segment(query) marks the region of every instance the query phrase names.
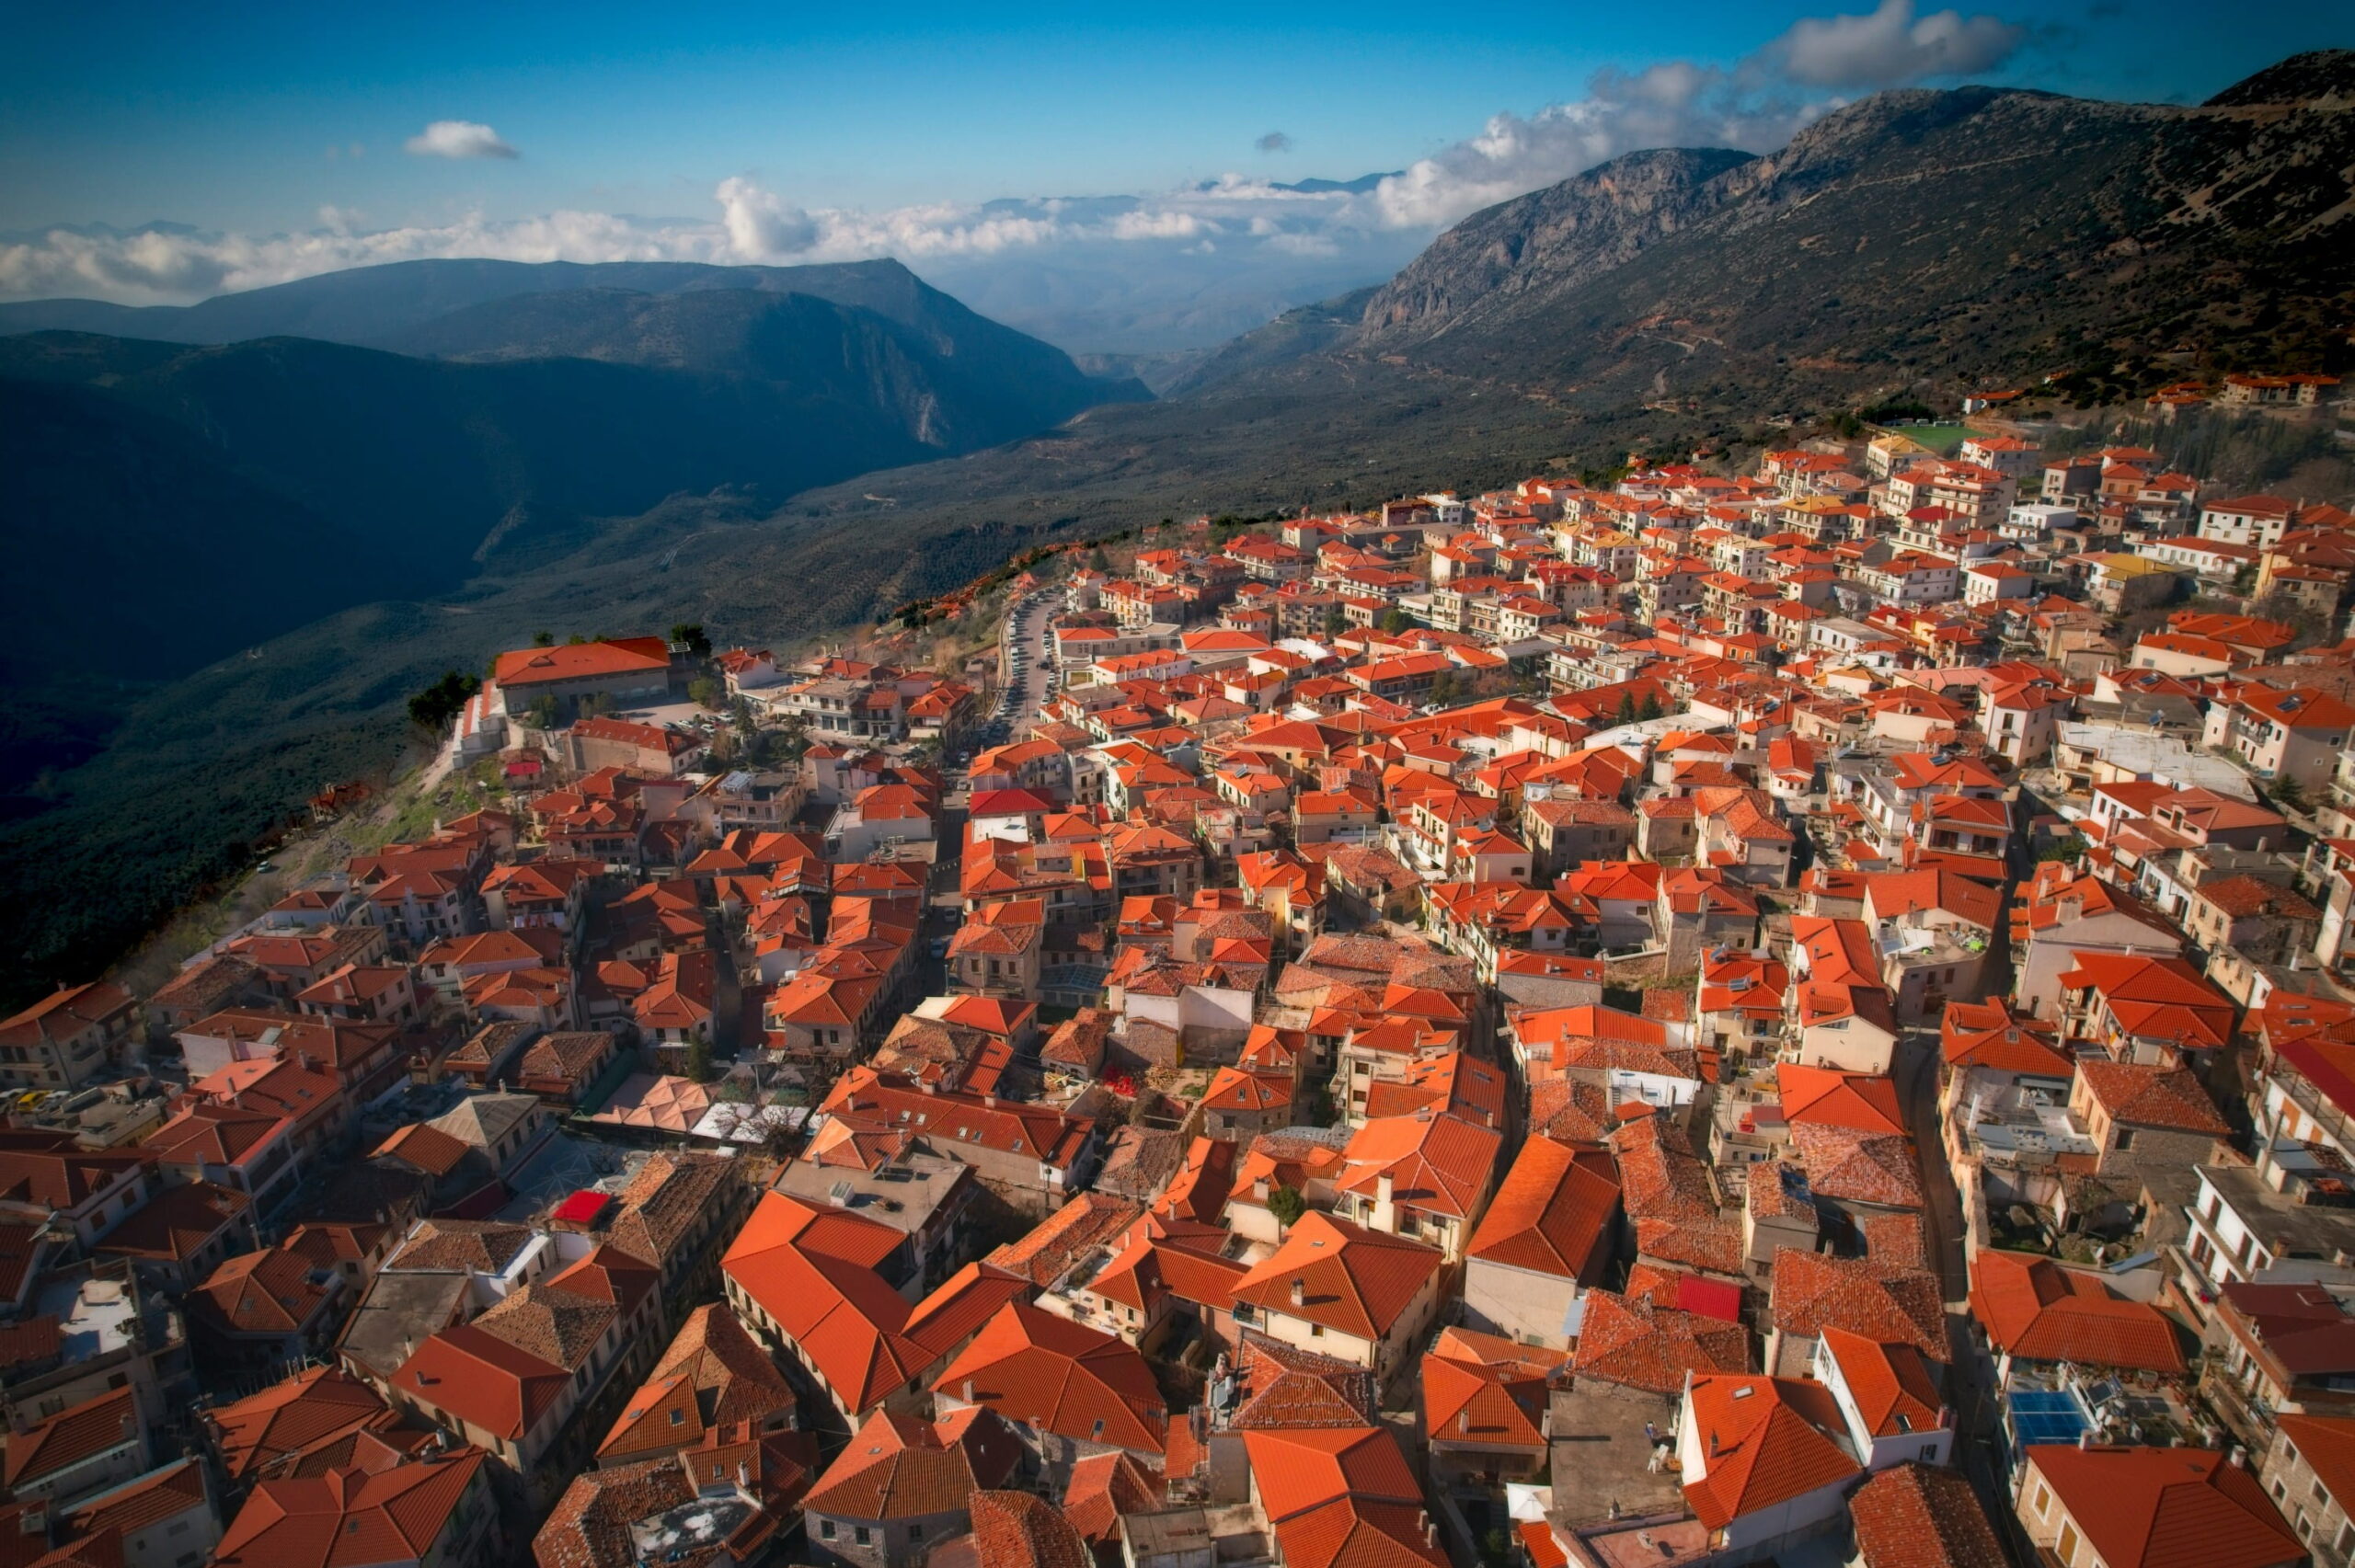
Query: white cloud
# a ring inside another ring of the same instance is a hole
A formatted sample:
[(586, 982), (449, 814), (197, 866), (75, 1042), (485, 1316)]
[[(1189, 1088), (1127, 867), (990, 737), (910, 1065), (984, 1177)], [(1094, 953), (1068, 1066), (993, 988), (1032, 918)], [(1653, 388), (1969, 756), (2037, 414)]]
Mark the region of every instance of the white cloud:
[(477, 122), (453, 120), (433, 121), (404, 143), (406, 151), (415, 155), (458, 159), (499, 158), (514, 159), (521, 155), (515, 148), (501, 139), (490, 126)]
[(1966, 17), (1952, 8), (1917, 17), (1913, 0), (1884, 0), (1868, 15), (1800, 19), (1763, 52), (1789, 80), (1809, 86), (1871, 89), (1902, 85), (1932, 77), (1967, 74), (1989, 70), (2008, 59), (2023, 42), (2026, 29), (1988, 15)]
[(1383, 181), (1370, 198), (1376, 221), (1390, 228), (1442, 227), (1488, 206), (1559, 181), (1627, 152), (1656, 147), (1731, 147), (1762, 152), (1782, 144), (1821, 109), (1778, 98), (1746, 100), (1723, 93), (1721, 74), (1682, 63), (1670, 63), (1633, 74), (1599, 73), (1587, 98), (1548, 107), (1529, 117), (1499, 113), (1481, 132)]
[[(450, 222), (372, 230), (348, 207), (321, 207), (315, 231), (256, 235), (157, 225), (128, 233), (92, 226), (0, 236), (0, 300), (84, 295), (131, 303), (177, 303), (348, 268), (428, 258), (799, 263), (897, 257), (1003, 319), (1048, 329), (1077, 347), (1137, 347), (1145, 340), (1099, 337), (1050, 301), (1114, 302), (1090, 321), (1113, 321), (1115, 308), (1191, 321), (1197, 301), (1228, 331), (1261, 321), (1270, 302), (1301, 303), (1388, 276), (1435, 229), (1637, 148), (1716, 145), (1769, 152), (1854, 90), (1983, 70), (2006, 59), (2021, 40), (2010, 24), (1949, 10), (1918, 15), (1913, 0), (1882, 0), (1870, 13), (1806, 19), (1731, 68), (1675, 60), (1594, 75), (1583, 96), (1525, 114), (1499, 113), (1478, 133), (1416, 163), (1367, 194), (1287, 190), (1266, 177), (1230, 172), (1177, 190), (1105, 197), (923, 204), (888, 210), (809, 209), (744, 176), (719, 182), (708, 216), (661, 219), (569, 210), (509, 221), (469, 215)], [(439, 120), (408, 143), (409, 152), (441, 157), (515, 156), (488, 125)]]
[(1611, 70), (1596, 73), (1584, 97), (1546, 107), (1530, 116), (1500, 113), (1478, 134), (1419, 162), (1383, 183), (1372, 199), (1375, 220), (1390, 227), (1445, 226), (1484, 207), (1559, 181), (1627, 152), (1652, 148), (1715, 146), (1764, 152), (1781, 146), (1800, 128), (1844, 101), (1821, 91), (1833, 88), (1876, 89), (1990, 69), (2008, 59), (2025, 39), (2025, 29), (1987, 15), (1966, 17), (1952, 8), (1918, 17), (1912, 0), (1883, 0), (1872, 13), (1803, 19), (1730, 70), (1685, 61), (1662, 61), (1633, 74)]
[(732, 177), (720, 184), (715, 194), (722, 209), (722, 220), (733, 256), (747, 262), (770, 262), (806, 252), (817, 240), (817, 227), (806, 212), (742, 178)]

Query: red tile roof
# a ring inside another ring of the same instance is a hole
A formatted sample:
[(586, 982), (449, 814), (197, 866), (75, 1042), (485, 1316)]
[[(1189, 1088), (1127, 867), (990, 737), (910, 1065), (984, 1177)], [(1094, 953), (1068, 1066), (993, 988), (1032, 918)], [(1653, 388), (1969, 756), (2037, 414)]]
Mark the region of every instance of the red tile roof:
[(142, 1440), (144, 1429), (132, 1390), (124, 1387), (69, 1407), (8, 1439), (4, 1471), (0, 1476), (9, 1489), (96, 1457), (119, 1446)]
[(1629, 1295), (1599, 1289), (1587, 1293), (1575, 1360), (1577, 1376), (1667, 1395), (1677, 1394), (1690, 1373), (1744, 1373), (1752, 1366), (1749, 1332), (1740, 1324), (1653, 1302), (1632, 1294), (1637, 1283), (1631, 1276)]
[(2002, 998), (1993, 998), (1984, 1003), (1950, 1001), (1941, 1021), (1941, 1048), (1946, 1063), (1954, 1068), (1982, 1067), (2000, 1073), (2066, 1080), (2074, 1076), (2074, 1061), (2057, 1048), (2054, 1024), (2014, 1014)]
[(1546, 1445), (1545, 1420), (1551, 1384), (1569, 1360), (1564, 1352), (1523, 1346), (1497, 1336), (1452, 1329), (1442, 1332), (1433, 1350), (1420, 1363), (1425, 1427), (1430, 1441), (1484, 1447), (1507, 1447), (1542, 1454)]
[(1877, 1472), (1850, 1500), (1850, 1512), (1863, 1568), (2010, 1568), (2012, 1559), (2000, 1541), (1968, 1479), (1958, 1469), (1908, 1462)]
[(1951, 1354), (1941, 1286), (1935, 1276), (1922, 1270), (1781, 1247), (1775, 1255), (1770, 1300), (1775, 1323), (1787, 1333), (1812, 1335), (1835, 1326), (1876, 1341), (1909, 1343), (1935, 1360), (1945, 1363)]
[(974, 1491), (1002, 1483), (1015, 1470), (1021, 1457), (1020, 1439), (993, 1413), (984, 1409), (933, 1423), (879, 1410), (870, 1414), (801, 1501), (810, 1513), (875, 1521), (954, 1512), (965, 1506)]
[(2095, 1275), (2063, 1267), (2051, 1259), (1988, 1249), (1971, 1258), (1970, 1308), (1996, 1346), (2021, 1359), (2068, 1361), (2182, 1375), (2187, 1367), (2177, 1329), (2157, 1308), (2117, 1296)]
[(1931, 1430), (1937, 1425), (1942, 1403), (1932, 1369), (1918, 1349), (1910, 1344), (1875, 1342), (1833, 1326), (1822, 1331), (1823, 1343), (1835, 1360), (1869, 1433), (1875, 1437)]
[(348, 1564), (396, 1562), (424, 1558), (434, 1547), (488, 1458), (481, 1450), (467, 1446), (430, 1459), (401, 1463), (372, 1474), (356, 1466), (312, 1478), (267, 1481), (258, 1484), (216, 1547), (213, 1562), (220, 1568), (342, 1568)]
[(2116, 1122), (2129, 1126), (2203, 1134), (2221, 1139), (2230, 1136), (2230, 1128), (2196, 1075), (2188, 1069), (2120, 1062), (2088, 1058), (2078, 1061), (2078, 1071), (2093, 1099)]
[(1786, 1062), (1775, 1067), (1780, 1106), (1787, 1123), (1808, 1122), (1872, 1133), (1905, 1135), (1906, 1129), (1893, 1079), (1889, 1076), (1818, 1068)]
[(529, 648), (500, 654), (494, 666), (494, 680), (500, 686), (516, 687), (574, 680), (603, 678), (667, 670), (671, 659), (667, 644), (658, 637), (631, 637), (556, 647)]
[(354, 1430), (391, 1425), (394, 1413), (372, 1387), (337, 1368), (313, 1368), (244, 1399), (211, 1408), (203, 1413), (232, 1481), (269, 1473)]
[[(1292, 1227), (1281, 1245), (1235, 1285), (1235, 1297), (1261, 1308), (1318, 1322), (1366, 1340), (1384, 1338), (1441, 1269), (1442, 1256), (1437, 1249), (1311, 1211)], [(1304, 1303), (1294, 1306), (1292, 1288), (1301, 1285)]]
[(393, 1375), (392, 1383), (404, 1394), (460, 1417), (484, 1431), (520, 1442), (559, 1401), (572, 1375), (567, 1368), (546, 1361), (469, 1322), (442, 1330), (426, 1339)]
[(855, 1413), (869, 1409), (896, 1389), (919, 1378), (999, 1306), (1027, 1293), (1024, 1277), (991, 1265), (970, 1265), (913, 1308), (875, 1270), (902, 1242), (902, 1232), (844, 1210), (772, 1192), (765, 1194), (723, 1258), (722, 1267), (810, 1356), (820, 1375)]
[(1288, 1568), (1400, 1568), (1414, 1561), (1442, 1568), (1447, 1560), (1431, 1541), (1421, 1506), (1421, 1493), (1391, 1431), (1386, 1426), (1249, 1431), (1245, 1447), (1262, 1507), (1276, 1530), (1278, 1548)]
[(985, 1490), (973, 1493), (969, 1502), (972, 1542), (981, 1562), (998, 1568), (1096, 1568), (1091, 1548), (1064, 1513), (1035, 1494), (1023, 1492)]
[(951, 1361), (932, 1385), (936, 1396), (989, 1406), (1009, 1421), (1079, 1441), (1106, 1444), (1135, 1451), (1162, 1452), (1167, 1442), (1168, 1413), (1149, 1366), (1134, 1347), (1115, 1337), (1026, 1303), (1009, 1302), (985, 1323), (971, 1344)]
[(2119, 1026), (2129, 1036), (2172, 1041), (2186, 1048), (2224, 1046), (2230, 1039), (2236, 1010), (2233, 1002), (2183, 958), (2142, 956), (2081, 952), (2072, 955), (2075, 967), (2060, 977), (2059, 984), (2071, 990), (2090, 988), (2099, 994)]
[(1704, 1525), (1714, 1531), (1735, 1520), (1859, 1475), (1861, 1467), (1843, 1445), (1846, 1425), (1828, 1388), (1791, 1378), (1710, 1376), (1694, 1379), (1687, 1393), (1691, 1422), (1696, 1424), (1705, 1472), (1684, 1483), (1685, 1498)]
[(2032, 1446), (2024, 1450), (2027, 1460), (2045, 1480), (2107, 1568), (2269, 1568), (2303, 1562), (2306, 1551), (2266, 1496), (2256, 1476), (2220, 1451), (2181, 1448)]
[(1540, 1135), (1530, 1137), (1496, 1194), (1466, 1249), (1466, 1257), (1591, 1283), (1606, 1258), (1620, 1200), (1616, 1160), (1604, 1149), (1574, 1149)]

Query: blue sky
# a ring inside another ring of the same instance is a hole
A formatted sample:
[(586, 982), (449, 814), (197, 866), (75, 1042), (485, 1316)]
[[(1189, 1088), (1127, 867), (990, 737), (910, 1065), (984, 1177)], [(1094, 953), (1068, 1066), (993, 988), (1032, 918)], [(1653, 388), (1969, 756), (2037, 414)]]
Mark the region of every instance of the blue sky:
[[(1489, 115), (1574, 98), (1597, 68), (1636, 69), (1671, 56), (1729, 66), (1809, 12), (1808, 6), (1712, 4), (1486, 5), (1476, 15), (1425, 4), (1026, 7), (1017, 16), (969, 6), (689, 6), (576, 5), (209, 7), (94, 4), (19, 11), (0, 60), (0, 230), (52, 223), (174, 221), (256, 231), (308, 223), (321, 206), (356, 209), (373, 223), (427, 223), (463, 208), (502, 217), (571, 206), (653, 214), (703, 210), (718, 179), (750, 175), (803, 205), (856, 206), (1151, 189), (1224, 171), (1345, 177), (1398, 166), (1476, 131)], [(2032, 28), (2030, 41), (1984, 77), (2106, 97), (2199, 97), (2291, 50), (2355, 39), (2344, 7), (2131, 2), (1987, 9)], [(401, 143), (438, 119), (488, 123), (523, 154), (517, 160), (452, 161), (403, 156)], [(1253, 143), (1271, 129), (1293, 139), (1290, 153), (1265, 155)]]
[[(442, 256), (788, 264), (892, 255), (988, 312), (1074, 349), (1166, 349), (1216, 341), (1286, 308), (1385, 277), (1444, 225), (1637, 147), (1715, 144), (1770, 152), (1819, 116), (1879, 88), (1977, 81), (2108, 97), (2192, 102), (2296, 50), (2355, 43), (2346, 5), (2270, 4), (2227, 8), (2197, 0), (1835, 1), (1828, 4), (1392, 4), (991, 8), (926, 5), (806, 7), (408, 4), (360, 14), (267, 3), (238, 8), (92, 2), (17, 14), (0, 55), (0, 299), (86, 295), (132, 303), (178, 303), (351, 266)], [(1392, 172), (1378, 190), (1305, 199), (1276, 183)], [(160, 220), (186, 231), (109, 234)]]

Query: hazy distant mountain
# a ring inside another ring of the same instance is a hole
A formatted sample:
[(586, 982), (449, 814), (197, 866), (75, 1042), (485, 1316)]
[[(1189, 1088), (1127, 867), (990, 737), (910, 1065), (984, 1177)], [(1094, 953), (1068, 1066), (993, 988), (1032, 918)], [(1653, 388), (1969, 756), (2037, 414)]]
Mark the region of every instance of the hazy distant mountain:
[[(10, 486), (9, 529), (44, 545), (101, 537), (122, 554), (107, 578), (109, 603), (141, 624), (170, 624), (194, 611), (190, 595), (212, 578), (183, 561), (200, 544), (213, 562), (269, 561), (204, 604), (205, 634), (126, 643), (103, 618), (66, 617), (48, 635), (19, 640), (11, 663), (168, 675), (352, 602), (448, 588), (491, 561), (506, 567), (579, 545), (604, 519), (637, 515), (674, 494), (729, 489), (778, 501), (797, 491), (868, 471), (964, 452), (1049, 429), (1097, 402), (1149, 395), (1133, 382), (1090, 380), (1061, 351), (978, 316), (889, 261), (831, 269), (533, 268), (500, 263), (420, 262), (315, 279), (139, 320), (189, 335), (290, 323), (398, 344), (404, 354), (286, 335), (199, 346), (53, 330), (0, 338), (0, 382), (18, 417), (0, 437)], [(11, 573), (0, 607), (38, 618), (52, 589), (40, 572)], [(572, 286), (582, 275), (669, 286), (669, 294)], [(775, 280), (822, 286), (833, 298), (769, 290)], [(188, 509), (157, 502), (183, 486), (195, 499)], [(290, 534), (325, 542), (321, 552), (288, 548)]]
[(527, 263), (482, 259), (431, 259), (350, 269), (221, 296), (189, 306), (131, 307), (87, 300), (51, 300), (0, 304), (0, 334), (49, 330), (75, 330), (180, 343), (226, 343), (268, 337), (299, 337), (366, 347), (404, 349), (419, 328), (453, 313), (523, 297), (598, 291), (674, 296), (710, 292), (797, 294), (865, 311), (930, 336), (946, 349), (966, 337), (990, 340), (994, 353), (1023, 342), (1033, 358), (1033, 372), (1069, 377), (1057, 351), (977, 314), (891, 260), (790, 267), (720, 266), (687, 262)]
[(1363, 194), (1373, 191), (1385, 179), (1396, 177), (1401, 171), (1389, 171), (1361, 176), (1345, 182), (1314, 177), (1288, 184), (1279, 184), (1277, 189), (1307, 194), (1340, 193)]

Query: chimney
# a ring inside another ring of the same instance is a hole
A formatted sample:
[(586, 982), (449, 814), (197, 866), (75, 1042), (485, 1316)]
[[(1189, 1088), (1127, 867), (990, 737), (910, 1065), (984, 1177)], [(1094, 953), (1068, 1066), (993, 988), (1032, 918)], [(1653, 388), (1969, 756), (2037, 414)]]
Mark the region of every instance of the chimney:
[(1291, 1282), (1290, 1293), (1292, 1305), (1296, 1308), (1304, 1307), (1305, 1303), (1305, 1278), (1295, 1276)]
[(2232, 1447), (2228, 1455), (2229, 1463), (2235, 1469), (2246, 1470), (2247, 1466), (2247, 1451), (2246, 1448), (2236, 1444)]
[(961, 1399), (966, 1404), (970, 1405), (975, 1402), (975, 1391), (973, 1380), (970, 1378), (963, 1380), (961, 1387)]
[(2092, 1446), (2092, 1435), (2090, 1431), (2080, 1432), (2077, 1441), (2077, 1446), (2080, 1451), (2089, 1451)]
[(1379, 1174), (1377, 1184), (1377, 1202), (1384, 1207), (1389, 1207), (1394, 1201), (1395, 1186), (1393, 1173), (1385, 1170)]

